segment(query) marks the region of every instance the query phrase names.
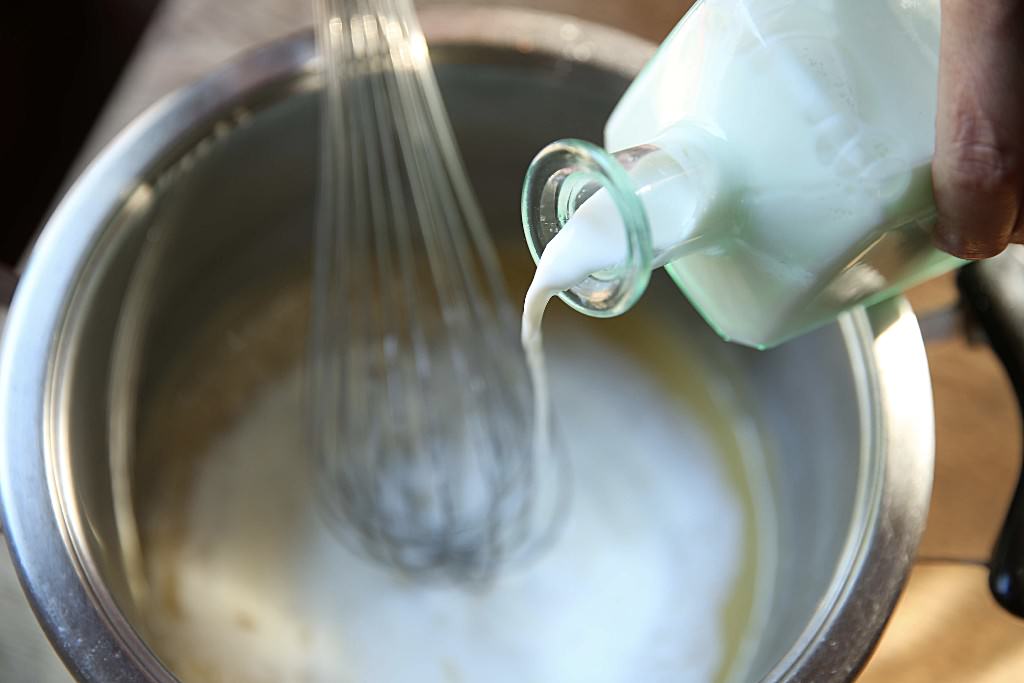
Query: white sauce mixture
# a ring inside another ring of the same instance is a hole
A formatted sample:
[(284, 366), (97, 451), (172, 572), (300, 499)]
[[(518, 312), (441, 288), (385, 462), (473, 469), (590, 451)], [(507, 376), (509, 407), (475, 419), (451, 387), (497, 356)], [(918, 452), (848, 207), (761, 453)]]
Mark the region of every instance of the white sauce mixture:
[[(722, 679), (727, 659), (742, 660), (746, 649), (737, 645), (752, 618), (749, 604), (729, 611), (738, 590), (758, 595), (755, 606), (771, 596), (752, 584), (770, 585), (771, 563), (751, 550), (754, 522), (748, 484), (735, 474), (763, 457), (722, 440), (741, 428), (721, 426), (737, 416), (720, 414), (717, 427), (688, 402), (707, 393), (700, 380), (667, 357), (652, 362), (578, 330), (553, 330), (548, 339), (552, 404), (558, 426), (554, 445), (567, 449), (572, 469), (572, 498), (564, 528), (554, 545), (534, 563), (503, 576), (491, 588), (476, 590), (412, 585), (350, 553), (325, 526), (314, 497), (304, 444), (300, 374), (296, 371), (265, 386), (242, 417), (211, 442), (196, 462), (184, 505), (178, 499), (165, 504), (187, 511), (176, 533), (151, 535), (146, 562), (155, 597), (147, 620), (159, 652), (183, 680), (272, 682), (561, 683), (704, 682)], [(674, 384), (673, 377), (690, 377), (688, 387)]]

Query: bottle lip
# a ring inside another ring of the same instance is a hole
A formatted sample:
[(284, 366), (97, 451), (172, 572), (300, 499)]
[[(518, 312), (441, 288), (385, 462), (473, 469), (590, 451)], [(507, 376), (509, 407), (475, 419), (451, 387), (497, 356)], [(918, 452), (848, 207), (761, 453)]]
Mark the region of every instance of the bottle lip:
[(620, 215), (626, 235), (627, 252), (625, 261), (617, 267), (591, 275), (582, 282), (557, 295), (575, 310), (594, 317), (613, 317), (628, 311), (643, 294), (649, 281), (653, 255), (649, 222), (635, 186), (626, 169), (615, 156), (598, 146), (582, 140), (567, 138), (551, 143), (539, 152), (528, 168), (524, 182), (521, 205), (522, 221), (526, 240), (535, 263), (539, 263), (545, 247), (586, 199), (599, 189), (607, 191)]

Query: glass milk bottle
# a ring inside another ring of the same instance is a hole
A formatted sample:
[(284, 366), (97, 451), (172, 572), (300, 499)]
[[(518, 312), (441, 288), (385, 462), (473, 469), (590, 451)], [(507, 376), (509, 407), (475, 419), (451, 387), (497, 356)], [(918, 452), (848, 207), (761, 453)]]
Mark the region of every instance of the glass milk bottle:
[(770, 347), (830, 320), (853, 305), (874, 303), (962, 262), (931, 247), (930, 231), (935, 215), (930, 176), (936, 102), (939, 24), (938, 0), (700, 0), (680, 22), (618, 104), (605, 127), (605, 149), (577, 140), (556, 141), (540, 153), (528, 169), (523, 196), (523, 223), (539, 270), (530, 296), (543, 302), (554, 292), (579, 311), (599, 316), (618, 315), (642, 295), (652, 269), (663, 265), (704, 318), (724, 338), (758, 348)]

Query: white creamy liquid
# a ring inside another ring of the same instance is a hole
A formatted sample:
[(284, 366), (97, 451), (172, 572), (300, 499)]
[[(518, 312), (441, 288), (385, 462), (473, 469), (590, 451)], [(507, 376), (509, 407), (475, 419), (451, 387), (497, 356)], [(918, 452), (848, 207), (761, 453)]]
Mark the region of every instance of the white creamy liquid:
[[(526, 295), (522, 320), (522, 340), (529, 360), (540, 358), (540, 326), (544, 310), (549, 300), (558, 293), (580, 283), (593, 273), (620, 265), (627, 259), (626, 233), (622, 218), (607, 190), (601, 189), (584, 202), (546, 246)], [(639, 198), (650, 220), (652, 249), (656, 255), (655, 266), (661, 265), (672, 256), (674, 247), (685, 240), (692, 226), (685, 219), (694, 215), (701, 201), (694, 186), (672, 179), (662, 181), (659, 192), (643, 191)], [(666, 159), (650, 159), (643, 161), (646, 173), (657, 174), (661, 169), (648, 167), (657, 164), (665, 165)], [(535, 385), (540, 376), (534, 372)], [(530, 367), (540, 367), (534, 360)]]
[[(628, 343), (594, 338), (576, 321), (549, 334), (552, 403), (557, 406), (557, 444), (566, 449), (572, 470), (572, 495), (564, 528), (554, 545), (532, 564), (502, 575), (493, 586), (474, 590), (414, 584), (397, 578), (339, 545), (317, 508), (304, 449), (301, 384), (297, 370), (262, 386), (245, 411), (191, 461), (185, 492), (169, 491), (150, 518), (158, 527), (149, 529), (147, 565), (154, 596), (146, 619), (158, 651), (184, 681), (203, 682), (542, 683), (704, 683), (741, 672), (751, 646), (743, 633), (758, 630), (773, 578), (771, 509), (751, 502), (764, 484), (757, 438), (737, 441), (750, 427), (740, 408), (708, 403), (716, 378), (702, 376), (698, 364), (678, 347), (668, 347), (657, 362), (630, 355)], [(756, 596), (754, 607), (732, 605), (738, 593)]]

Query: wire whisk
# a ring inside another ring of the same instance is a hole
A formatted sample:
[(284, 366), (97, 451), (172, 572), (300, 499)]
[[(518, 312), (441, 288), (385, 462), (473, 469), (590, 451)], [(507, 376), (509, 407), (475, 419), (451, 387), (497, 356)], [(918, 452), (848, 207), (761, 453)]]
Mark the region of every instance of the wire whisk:
[(533, 415), (532, 392), (517, 334), (517, 318), (506, 293), (497, 255), (463, 166), (412, 3), (407, 0), (315, 0), (318, 45), (326, 80), (322, 119), (321, 184), (315, 242), (310, 380), (312, 443), (323, 497), (343, 537), (373, 557), (409, 575), (476, 580), (490, 578), (503, 563), (528, 555), (550, 536), (565, 498), (564, 462), (549, 449), (546, 418)]

